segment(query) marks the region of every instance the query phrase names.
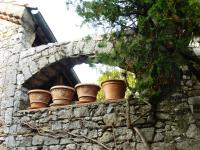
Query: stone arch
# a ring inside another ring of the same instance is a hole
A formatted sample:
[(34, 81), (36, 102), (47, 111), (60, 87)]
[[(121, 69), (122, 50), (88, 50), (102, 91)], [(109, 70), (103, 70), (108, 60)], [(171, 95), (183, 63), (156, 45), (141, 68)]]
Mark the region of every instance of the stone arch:
[[(110, 52), (112, 48), (112, 44), (108, 43), (103, 47), (99, 47), (101, 40), (91, 40), (87, 41), (81, 40), (80, 41), (76, 41), (64, 43), (51, 43), (47, 45), (43, 45), (38, 47), (31, 48), (26, 51), (20, 53), (18, 73), (17, 75), (18, 83), (21, 88), (21, 96), (19, 97), (20, 105), (20, 109), (25, 109), (27, 106), (27, 91), (34, 88), (38, 88), (49, 89), (53, 84), (53, 83), (57, 82), (57, 75), (60, 74), (66, 75), (63, 71), (63, 67), (67, 73), (73, 72), (72, 67), (78, 64), (85, 63), (88, 57), (94, 57), (98, 53), (106, 52)], [(52, 80), (52, 84), (47, 83)], [(76, 85), (72, 81), (71, 85)]]

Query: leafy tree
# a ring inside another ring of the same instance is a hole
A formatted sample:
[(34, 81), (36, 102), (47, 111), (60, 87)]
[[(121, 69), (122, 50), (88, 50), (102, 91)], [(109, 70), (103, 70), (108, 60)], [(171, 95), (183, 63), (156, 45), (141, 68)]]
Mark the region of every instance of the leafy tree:
[[(101, 84), (103, 81), (111, 79), (119, 79), (124, 80), (124, 70), (112, 69), (114, 70), (108, 71), (108, 70), (103, 73), (98, 79), (98, 83)], [(135, 79), (135, 75), (133, 73), (129, 72), (128, 71), (126, 76), (127, 80), (127, 81), (131, 89), (134, 89), (135, 87), (136, 80)], [(102, 89), (101, 89), (98, 94), (97, 97), (97, 99), (98, 101), (105, 100), (105, 97)], [(131, 93), (130, 89), (127, 89), (126, 93), (125, 94), (125, 98), (127, 98)]]
[(98, 58), (105, 63), (117, 65), (135, 73), (137, 80), (136, 87), (142, 97), (150, 97), (150, 100), (156, 100), (170, 93), (180, 84), (181, 76), (180, 66), (187, 65), (189, 66), (190, 71), (196, 74), (197, 78), (200, 79), (200, 61), (193, 53), (192, 49), (189, 45), (194, 38), (200, 36), (200, 0), (96, 0), (88, 1), (82, 0), (78, 3), (77, 10), (80, 16), (84, 17), (85, 22), (91, 22), (96, 25), (106, 26), (112, 29), (107, 38), (107, 40), (111, 40), (114, 44), (114, 50), (112, 54), (101, 54)]

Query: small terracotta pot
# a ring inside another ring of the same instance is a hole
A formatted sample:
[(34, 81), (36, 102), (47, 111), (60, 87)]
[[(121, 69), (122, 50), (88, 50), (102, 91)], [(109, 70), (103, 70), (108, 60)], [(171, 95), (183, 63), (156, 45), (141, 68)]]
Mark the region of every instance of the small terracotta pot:
[(53, 86), (50, 90), (52, 95), (53, 103), (58, 104), (64, 104), (62, 105), (70, 104), (71, 100), (72, 101), (75, 91), (75, 89), (71, 87), (67, 86), (57, 85), (59, 86)]
[(49, 102), (51, 99), (51, 93), (49, 91), (45, 90), (37, 89), (32, 90), (28, 91), (28, 94), (30, 102), (31, 107), (36, 107), (41, 108), (44, 107), (42, 106), (47, 107)]
[(84, 100), (80, 101), (77, 101), (76, 104), (82, 104), (96, 102), (93, 100)]
[(87, 100), (94, 102), (92, 101), (96, 101), (96, 97), (98, 92), (100, 89), (100, 87), (98, 85), (94, 84), (77, 84), (75, 87), (76, 90), (78, 95), (79, 101), (89, 101)]
[(103, 91), (105, 95), (105, 99), (108, 100), (114, 100), (123, 99), (125, 95), (126, 88), (126, 84), (125, 84), (124, 80), (107, 80), (101, 83), (101, 84)]
[(48, 107), (48, 104), (40, 102), (34, 102), (30, 104), (31, 108), (43, 108)]
[(63, 100), (55, 100), (54, 99), (53, 104), (63, 105), (67, 105), (71, 104), (71, 101)]

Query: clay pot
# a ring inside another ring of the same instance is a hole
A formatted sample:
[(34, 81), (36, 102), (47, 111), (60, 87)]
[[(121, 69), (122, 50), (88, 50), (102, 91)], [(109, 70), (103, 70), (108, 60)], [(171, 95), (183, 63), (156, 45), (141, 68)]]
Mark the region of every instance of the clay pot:
[(43, 108), (48, 107), (48, 104), (40, 102), (33, 102), (32, 104), (31, 102), (31, 106), (32, 110), (34, 108)]
[(126, 88), (126, 84), (125, 84), (124, 80), (107, 80), (101, 83), (101, 84), (103, 91), (105, 95), (105, 99), (108, 100), (114, 100), (123, 99), (125, 95)]
[(35, 90), (30, 90), (28, 93), (29, 98), (30, 102), (31, 109), (32, 108), (39, 108), (48, 107), (48, 104), (51, 98), (51, 93), (49, 91), (45, 90), (37, 89), (33, 89)]
[(54, 86), (50, 89), (53, 101), (54, 104), (65, 105), (71, 104), (69, 103), (72, 101), (75, 91), (75, 89), (71, 87), (67, 86), (59, 85), (58, 86)]
[(75, 88), (77, 92), (80, 103), (82, 100), (82, 102), (86, 101), (88, 102), (92, 102), (96, 101), (96, 97), (98, 92), (100, 89), (100, 87), (98, 85), (94, 84), (77, 84), (75, 87)]

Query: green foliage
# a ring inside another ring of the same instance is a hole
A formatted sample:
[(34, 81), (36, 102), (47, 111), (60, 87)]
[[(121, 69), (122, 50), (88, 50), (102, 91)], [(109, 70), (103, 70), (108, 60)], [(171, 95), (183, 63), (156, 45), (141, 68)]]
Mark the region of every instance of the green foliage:
[(114, 51), (110, 54), (104, 54), (99, 56), (100, 61), (110, 64), (116, 65), (135, 73), (137, 80), (136, 87), (142, 97), (149, 97), (152, 99), (157, 99), (169, 93), (180, 84), (181, 72), (180, 74), (179, 66), (187, 64), (193, 73), (199, 73), (199, 59), (193, 54), (189, 44), (194, 38), (200, 36), (200, 0), (135, 0), (137, 1), (129, 0), (99, 0), (87, 1), (81, 0), (77, 7), (77, 11), (85, 20), (85, 22), (91, 22), (94, 24), (103, 26), (108, 25), (114, 32), (108, 34), (112, 35), (107, 39), (114, 43)]
[[(124, 76), (122, 75), (126, 72), (124, 70), (120, 70), (114, 69), (110, 71), (106, 71), (98, 78), (98, 82), (100, 85), (103, 81), (113, 79), (117, 79), (124, 80)], [(126, 99), (131, 93), (132, 91), (130, 90), (135, 88), (136, 81), (135, 76), (133, 73), (129, 72), (127, 72), (127, 81), (131, 89), (129, 89), (127, 88), (125, 96)], [(97, 100), (100, 101), (105, 100), (105, 97), (102, 89), (101, 89), (98, 94), (97, 96)]]

